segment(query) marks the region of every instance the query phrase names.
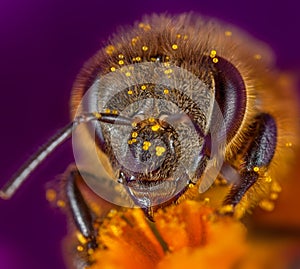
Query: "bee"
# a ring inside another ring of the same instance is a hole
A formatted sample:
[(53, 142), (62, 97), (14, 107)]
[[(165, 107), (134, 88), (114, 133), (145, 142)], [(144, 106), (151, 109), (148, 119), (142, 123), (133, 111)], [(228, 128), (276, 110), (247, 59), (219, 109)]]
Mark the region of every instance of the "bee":
[(298, 144), (295, 135), (298, 130), (294, 120), (297, 116), (296, 105), (288, 78), (273, 68), (272, 54), (267, 47), (236, 28), (191, 14), (183, 14), (178, 16), (156, 15), (148, 16), (132, 27), (117, 33), (85, 65), (76, 79), (71, 96), (71, 112), (72, 122), (62, 129), (37, 151), (0, 191), (0, 197), (9, 199), (38, 165), (63, 142), (72, 136), (74, 154), (76, 165), (68, 169), (65, 175), (64, 193), (69, 210), (87, 251), (98, 247), (95, 214), (92, 206), (82, 193), (83, 186), (88, 186), (90, 190), (105, 200), (122, 207), (140, 207), (150, 221), (155, 221), (155, 211), (188, 198), (211, 203), (223, 214), (229, 214), (239, 218), (256, 205), (271, 211), (273, 203), (281, 189), (278, 180), (288, 171), (288, 164), (293, 158), (293, 149)]

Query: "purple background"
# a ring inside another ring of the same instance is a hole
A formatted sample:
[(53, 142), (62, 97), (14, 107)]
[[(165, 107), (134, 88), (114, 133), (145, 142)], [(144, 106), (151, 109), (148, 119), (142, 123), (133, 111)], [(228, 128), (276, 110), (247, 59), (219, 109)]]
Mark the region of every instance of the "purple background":
[[(277, 65), (282, 68), (294, 69), (300, 67), (300, 11), (296, 1), (224, 1), (220, 0), (206, 1), (189, 0), (181, 1), (170, 0), (160, 1), (99, 1), (17, 0), (0, 0), (0, 113), (1, 117), (0, 162), (0, 185), (2, 186), (13, 173), (31, 153), (57, 130), (69, 121), (69, 112), (68, 105), (71, 87), (77, 73), (85, 61), (96, 52), (100, 45), (118, 25), (129, 24), (138, 19), (145, 13), (162, 12), (179, 13), (185, 11), (194, 11), (219, 18), (245, 29), (253, 35), (271, 45), (277, 55)], [(31, 268), (56, 269), (64, 268), (60, 244), (67, 231), (65, 216), (57, 210), (52, 209), (45, 200), (45, 184), (63, 171), (73, 161), (71, 143), (66, 143), (39, 168), (11, 201), (0, 201), (0, 269), (27, 269)]]

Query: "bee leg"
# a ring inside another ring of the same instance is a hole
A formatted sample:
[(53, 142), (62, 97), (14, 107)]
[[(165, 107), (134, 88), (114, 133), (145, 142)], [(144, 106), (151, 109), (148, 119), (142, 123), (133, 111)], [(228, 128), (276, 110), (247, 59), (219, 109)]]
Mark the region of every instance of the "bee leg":
[(249, 188), (256, 182), (259, 177), (259, 170), (262, 168), (267, 168), (271, 161), (274, 155), (277, 141), (277, 128), (276, 123), (274, 119), (270, 114), (262, 113), (256, 117), (254, 128), (254, 132), (253, 139), (249, 144), (249, 145), (244, 156), (244, 163), (243, 167), (240, 172), (240, 181), (233, 186), (224, 202), (225, 205), (229, 205), (236, 206), (241, 200)]
[(87, 242), (86, 245), (88, 249), (96, 249), (97, 247), (96, 237), (96, 233), (95, 229), (93, 225), (93, 218), (92, 213), (90, 209), (84, 199), (79, 189), (77, 181), (79, 177), (81, 179), (80, 175), (77, 169), (73, 169), (67, 176), (66, 189), (67, 200), (70, 208), (71, 214), (74, 220), (76, 227), (85, 238)]

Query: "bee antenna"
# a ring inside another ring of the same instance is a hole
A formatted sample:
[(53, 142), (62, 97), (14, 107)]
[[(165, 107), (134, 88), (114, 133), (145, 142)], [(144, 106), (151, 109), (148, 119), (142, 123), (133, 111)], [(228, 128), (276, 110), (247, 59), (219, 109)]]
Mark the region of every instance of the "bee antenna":
[(98, 120), (102, 116), (98, 113), (86, 113), (88, 114), (83, 114), (77, 117), (70, 123), (60, 130), (33, 154), (20, 168), (4, 186), (0, 191), (0, 198), (5, 199), (10, 199), (32, 172), (52, 153), (55, 149), (69, 138), (70, 138), (73, 130), (77, 126), (82, 123), (91, 122), (89, 121)]

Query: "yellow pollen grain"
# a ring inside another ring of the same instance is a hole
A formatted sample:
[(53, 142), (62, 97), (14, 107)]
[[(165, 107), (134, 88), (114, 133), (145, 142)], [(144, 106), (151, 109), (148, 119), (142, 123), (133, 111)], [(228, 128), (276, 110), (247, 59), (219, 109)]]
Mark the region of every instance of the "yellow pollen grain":
[(139, 29), (140, 28), (144, 30), (144, 31), (148, 31), (151, 30), (151, 26), (149, 24), (139, 23), (138, 27), (139, 25)]
[(113, 73), (114, 71), (115, 73), (116, 69), (115, 67), (111, 67), (110, 69)]
[(181, 38), (181, 34), (177, 34), (176, 36), (177, 38)]
[(170, 74), (174, 71), (172, 69), (168, 69), (163, 72), (166, 74)]
[(158, 124), (156, 124), (151, 127), (152, 131), (158, 131), (160, 129), (160, 125)]
[(131, 76), (131, 73), (130, 72), (126, 72), (125, 74), (127, 77)]
[(184, 35), (183, 39), (186, 40), (188, 39), (188, 35)]
[(124, 64), (124, 60), (120, 60), (118, 61), (119, 65), (123, 65)]
[(272, 182), (272, 178), (269, 176), (265, 178), (265, 182), (269, 183)]
[(136, 127), (137, 125), (137, 123), (136, 122), (132, 122), (131, 126), (132, 124), (132, 127)]
[(194, 188), (195, 186), (195, 184), (190, 183), (188, 186), (188, 188)]
[(82, 252), (84, 250), (83, 246), (79, 245), (77, 247), (77, 251)]
[(133, 132), (131, 136), (134, 138), (135, 138), (139, 135), (138, 134), (137, 132)]
[(142, 50), (145, 51), (147, 51), (149, 48), (148, 47), (144, 45), (143, 47), (142, 45)]
[(111, 111), (108, 107), (106, 110), (105, 108), (105, 113), (111, 113)]
[(128, 90), (128, 92), (126, 92), (130, 95), (134, 93), (133, 92), (132, 90)]
[(124, 55), (123, 54), (119, 54), (118, 57), (120, 59), (124, 59)]
[(128, 142), (127, 142), (130, 146), (132, 144), (132, 140), (128, 140)]
[(91, 247), (89, 250), (88, 248), (88, 254), (91, 255), (95, 252), (94, 251)]
[(253, 168), (254, 173), (255, 172), (258, 172), (259, 170), (259, 166), (258, 168), (257, 166)]
[(157, 146), (156, 149), (156, 154), (157, 156), (161, 156), (166, 150), (165, 148), (161, 146)]
[(150, 121), (148, 122), (154, 122), (155, 120), (155, 119), (151, 117), (152, 118), (147, 119)]
[(225, 31), (224, 35), (225, 33), (225, 36), (229, 37), (232, 36), (232, 32), (230, 31)]
[(112, 114), (118, 114), (118, 111), (116, 110), (112, 110)]
[(233, 205), (225, 205), (221, 207), (219, 211), (220, 211), (221, 214), (229, 213), (234, 212), (234, 210)]
[(141, 88), (142, 90), (146, 90), (147, 86), (146, 88), (146, 85), (142, 85)]
[(53, 202), (56, 198), (57, 194), (56, 196), (56, 191), (52, 189), (48, 189), (46, 192), (46, 198), (49, 202)]
[(106, 47), (105, 50), (105, 51), (108, 55), (112, 55), (113, 53), (116, 49), (113, 45), (110, 45)]
[(204, 203), (207, 204), (209, 204), (210, 200), (210, 198), (209, 197), (205, 197), (204, 199)]
[(271, 189), (273, 192), (277, 192), (278, 193), (282, 191), (282, 189), (280, 185), (275, 181), (272, 183)]
[(140, 37), (136, 37), (132, 38), (131, 42), (133, 46), (134, 45), (135, 45), (139, 38)]
[(254, 57), (254, 59), (259, 60), (263, 57), (259, 54), (255, 54)]
[(216, 50), (211, 50), (210, 55), (211, 58), (214, 58), (215, 57), (217, 53)]
[(57, 202), (57, 206), (61, 208), (65, 207), (65, 202), (62, 200), (58, 200)]
[(178, 45), (177, 44), (173, 44), (172, 47), (173, 50), (177, 50), (178, 49)]
[(77, 231), (76, 236), (78, 240), (81, 244), (86, 244), (87, 243), (87, 239), (79, 232), (78, 233)]
[(163, 93), (164, 91), (164, 94), (168, 94), (169, 92), (169, 90), (168, 89), (164, 89)]
[(140, 58), (139, 56), (135, 58), (137, 60), (135, 61), (139, 61), (137, 62), (141, 61), (141, 56)]
[(98, 119), (100, 119), (101, 118), (101, 114), (98, 112), (94, 112), (93, 115)]
[(219, 61), (218, 58), (213, 58), (213, 62), (216, 63)]
[(110, 228), (112, 232), (115, 236), (120, 236), (122, 233), (122, 229), (121, 231), (120, 227), (118, 227), (115, 225), (111, 225)]
[(132, 143), (136, 143), (137, 141), (134, 137), (131, 141)]
[(278, 199), (278, 193), (271, 193), (270, 198), (271, 200), (275, 200)]
[(148, 150), (151, 145), (151, 142), (147, 141), (144, 141), (143, 144), (143, 148), (142, 146), (143, 150), (147, 151), (145, 150)]
[(286, 145), (286, 147), (292, 147), (292, 143), (291, 142), (287, 142)]
[(263, 209), (267, 211), (273, 211), (275, 206), (274, 203), (266, 199), (263, 199), (259, 204), (259, 206)]

